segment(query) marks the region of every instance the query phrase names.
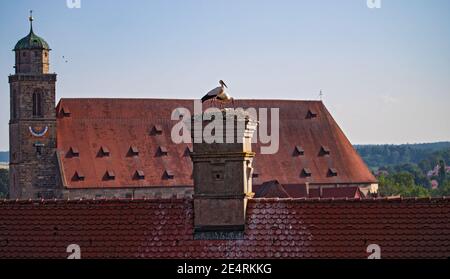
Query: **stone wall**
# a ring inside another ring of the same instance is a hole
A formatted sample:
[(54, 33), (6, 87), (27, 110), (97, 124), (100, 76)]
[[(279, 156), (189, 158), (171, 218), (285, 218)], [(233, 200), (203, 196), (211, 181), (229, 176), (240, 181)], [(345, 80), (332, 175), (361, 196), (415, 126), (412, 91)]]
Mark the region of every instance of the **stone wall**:
[(192, 198), (194, 191), (193, 187), (187, 186), (185, 187), (159, 187), (137, 188), (104, 189), (67, 189), (63, 190), (62, 198), (67, 199), (78, 199), (111, 198), (128, 199), (132, 198), (136, 199), (153, 198), (167, 199), (174, 198)]

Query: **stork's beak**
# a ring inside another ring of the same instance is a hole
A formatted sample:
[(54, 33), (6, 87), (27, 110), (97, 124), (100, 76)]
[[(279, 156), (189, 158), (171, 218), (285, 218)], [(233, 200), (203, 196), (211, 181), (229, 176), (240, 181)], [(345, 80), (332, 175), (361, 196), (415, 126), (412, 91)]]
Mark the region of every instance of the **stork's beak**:
[(226, 88), (228, 88), (224, 81), (222, 80), (220, 81), (221, 85), (222, 85)]

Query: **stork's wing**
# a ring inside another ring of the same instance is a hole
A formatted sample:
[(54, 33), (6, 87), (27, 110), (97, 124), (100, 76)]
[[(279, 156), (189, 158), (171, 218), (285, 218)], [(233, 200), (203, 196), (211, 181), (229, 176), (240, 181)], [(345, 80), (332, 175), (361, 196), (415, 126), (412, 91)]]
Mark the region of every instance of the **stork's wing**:
[(216, 87), (216, 88), (212, 90), (205, 95), (209, 96), (216, 96), (222, 93), (222, 88), (220, 87)]
[(202, 101), (202, 103), (210, 99), (214, 99), (215, 98), (221, 93), (222, 89), (221, 87), (218, 87), (214, 89), (209, 92), (201, 99)]

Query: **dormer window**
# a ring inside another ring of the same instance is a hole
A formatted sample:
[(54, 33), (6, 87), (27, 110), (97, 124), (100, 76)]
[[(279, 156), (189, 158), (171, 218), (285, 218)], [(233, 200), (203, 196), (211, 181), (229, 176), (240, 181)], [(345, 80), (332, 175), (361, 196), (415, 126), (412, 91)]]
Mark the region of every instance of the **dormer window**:
[(101, 147), (99, 152), (102, 157), (108, 157), (110, 156), (110, 152), (108, 148), (104, 146)]
[(113, 180), (115, 179), (115, 175), (114, 171), (109, 170), (107, 171), (106, 171), (105, 175), (105, 179), (108, 180)]
[(307, 113), (307, 114), (306, 118), (309, 119), (316, 118), (318, 115), (317, 111), (313, 109), (309, 109)]
[(331, 151), (330, 151), (329, 147), (326, 146), (322, 146), (320, 152), (320, 154), (321, 156), (330, 155)]
[(189, 157), (192, 152), (193, 152), (192, 148), (188, 146), (189, 147), (186, 147), (184, 154), (185, 157)]
[(174, 173), (172, 171), (168, 170), (167, 169), (164, 173), (164, 179), (170, 179), (168, 180), (173, 179), (174, 179)]
[(71, 116), (71, 112), (68, 107), (64, 107), (61, 109), (61, 113), (63, 117), (69, 117)]
[(296, 146), (294, 150), (294, 155), (297, 156), (303, 156), (305, 153), (304, 149), (300, 146)]
[(79, 152), (78, 148), (74, 147), (71, 147), (69, 151), (70, 155), (73, 157), (79, 157)]
[(166, 156), (168, 155), (168, 151), (166, 147), (162, 146), (161, 145), (158, 149), (158, 155), (161, 156)]
[(144, 171), (140, 170), (137, 170), (135, 173), (135, 175), (136, 179), (141, 180), (145, 179), (145, 175)]
[(308, 168), (304, 168), (302, 171), (302, 177), (311, 177), (312, 175), (312, 173), (310, 169)]
[(153, 135), (161, 135), (163, 133), (163, 129), (161, 125), (156, 125), (152, 128), (151, 133)]
[(138, 156), (139, 154), (139, 149), (135, 146), (131, 146), (129, 152), (132, 156)]
[(338, 173), (336, 169), (334, 168), (330, 168), (328, 172), (328, 175), (332, 177), (334, 177), (338, 176)]
[(85, 180), (85, 176), (83, 172), (79, 171), (76, 171), (74, 176), (74, 180), (79, 181), (83, 181)]

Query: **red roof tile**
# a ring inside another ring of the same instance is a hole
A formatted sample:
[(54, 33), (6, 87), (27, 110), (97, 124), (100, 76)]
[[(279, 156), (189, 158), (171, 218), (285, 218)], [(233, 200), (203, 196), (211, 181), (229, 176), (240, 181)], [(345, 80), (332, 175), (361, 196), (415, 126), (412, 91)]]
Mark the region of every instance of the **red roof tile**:
[(381, 246), (381, 258), (450, 258), (450, 199), (341, 200), (331, 200), (255, 199), (248, 202), (246, 229), (242, 240), (193, 240), (193, 200), (141, 200), (137, 201), (123, 200), (39, 201), (0, 201), (0, 258), (67, 258), (66, 248), (71, 244), (80, 245), (82, 258), (283, 258), (368, 258), (367, 248), (371, 243)]
[[(71, 111), (71, 117), (63, 117), (59, 114), (57, 121), (57, 146), (60, 158), (64, 186), (68, 188), (99, 188), (103, 187), (116, 188), (126, 185), (130, 187), (169, 186), (192, 186), (192, 162), (186, 154), (186, 144), (174, 144), (170, 137), (172, 127), (178, 121), (170, 121), (173, 109), (184, 107), (192, 110), (193, 100), (144, 99), (61, 99), (57, 109), (64, 108)], [(280, 108), (280, 147), (278, 153), (271, 155), (260, 154), (260, 144), (254, 144), (254, 150), (257, 154), (253, 166), (260, 172), (255, 184), (276, 179), (283, 184), (303, 184), (307, 182), (314, 184), (374, 183), (376, 180), (325, 107), (322, 102), (316, 101), (250, 100), (236, 100), (236, 107), (273, 108)], [(69, 176), (74, 174), (82, 165), (87, 179), (81, 181), (72, 181)], [(78, 158), (65, 157), (65, 152), (75, 145), (82, 155)], [(113, 169), (116, 174), (116, 180), (104, 181), (103, 176), (105, 169)], [(173, 179), (164, 179), (162, 174), (168, 166), (177, 173)], [(136, 181), (132, 177), (138, 168), (147, 174), (144, 180)], [(305, 156), (292, 156), (295, 142), (305, 151)], [(135, 146), (139, 151), (139, 156), (134, 157), (127, 156), (130, 146)], [(318, 156), (321, 146), (326, 146), (331, 152), (329, 156)], [(329, 168), (339, 169), (339, 175), (335, 177), (326, 176)], [(164, 147), (168, 153), (165, 157), (155, 155), (159, 147)], [(313, 177), (304, 177), (300, 174), (305, 167), (313, 173)], [(109, 149), (110, 156), (99, 156), (100, 147)], [(308, 111), (317, 113), (316, 117), (307, 120)]]

